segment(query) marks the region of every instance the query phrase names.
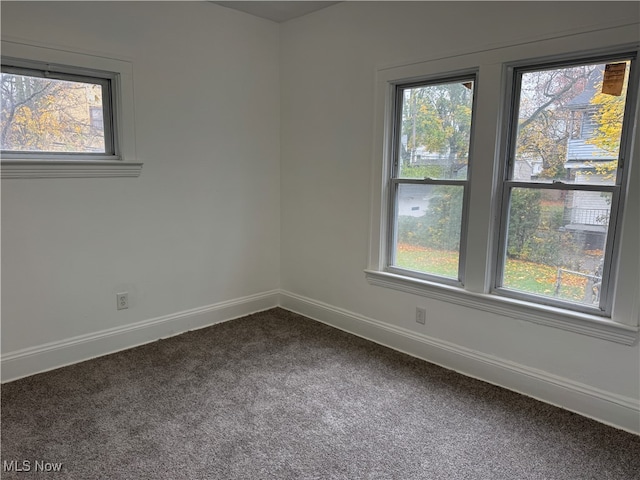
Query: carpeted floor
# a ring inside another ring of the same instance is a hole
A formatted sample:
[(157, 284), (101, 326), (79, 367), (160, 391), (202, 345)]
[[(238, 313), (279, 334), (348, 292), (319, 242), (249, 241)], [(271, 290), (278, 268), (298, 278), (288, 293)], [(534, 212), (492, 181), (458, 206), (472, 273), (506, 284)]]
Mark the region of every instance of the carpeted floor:
[[(116, 354), (6, 384), (2, 388), (2, 458), (5, 471), (9, 462), (28, 460), (31, 472), (4, 472), (1, 478), (144, 479), (511, 479), (570, 480), (640, 479), (640, 437), (611, 428), (577, 415), (423, 362), (281, 309), (274, 309)], [(36, 461), (63, 463), (61, 473), (35, 473)]]

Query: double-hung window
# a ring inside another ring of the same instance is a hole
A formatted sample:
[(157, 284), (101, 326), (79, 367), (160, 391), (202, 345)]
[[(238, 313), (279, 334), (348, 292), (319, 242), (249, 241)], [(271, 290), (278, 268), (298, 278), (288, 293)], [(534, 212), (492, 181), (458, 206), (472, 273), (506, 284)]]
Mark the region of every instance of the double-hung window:
[(366, 277), (369, 284), (627, 344), (635, 343), (639, 329), (637, 219), (640, 145), (637, 136), (640, 70), (636, 64), (640, 46), (635, 28), (624, 26), (608, 32), (588, 32), (518, 45), (505, 46), (379, 68), (376, 74), (376, 110), (370, 253)]
[(466, 205), (470, 170), (469, 154), (472, 126), (475, 74), (396, 85), (391, 174), (389, 178), (390, 223), (387, 258), (389, 271), (415, 277), (447, 283), (460, 283), (463, 277)]
[(498, 258), (495, 276), (496, 293), (544, 304), (596, 314), (610, 315), (617, 249), (624, 200), (630, 139), (631, 112), (628, 86), (634, 55), (619, 55), (611, 57), (583, 59), (566, 63), (529, 66), (513, 69), (510, 132), (502, 185), (502, 211)]

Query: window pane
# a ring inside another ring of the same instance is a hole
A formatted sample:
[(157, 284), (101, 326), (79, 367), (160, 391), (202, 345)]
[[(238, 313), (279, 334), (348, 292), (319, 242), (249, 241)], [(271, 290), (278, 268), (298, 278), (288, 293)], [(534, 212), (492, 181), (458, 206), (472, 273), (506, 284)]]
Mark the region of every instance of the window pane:
[(463, 191), (463, 186), (418, 185), (400, 184), (398, 190), (396, 242), (394, 246), (395, 267), (457, 279), (458, 273)]
[(401, 97), (402, 105), (399, 143), (397, 152), (399, 161), (398, 176), (402, 178), (466, 179), (468, 162), (474, 81), (469, 80), (460, 82), (420, 86), (401, 89)]
[(103, 114), (103, 90), (100, 84), (61, 80), (9, 73), (2, 73), (1, 78), (2, 103), (0, 124), (1, 128), (0, 146), (3, 151), (30, 152), (106, 153)]
[(611, 207), (611, 194), (603, 192), (513, 188), (511, 192), (505, 265), (502, 283), (503, 287), (545, 297), (594, 306), (599, 305), (606, 239)]
[(600, 63), (522, 73), (518, 115), (518, 123), (512, 179), (519, 181), (546, 181), (559, 180), (569, 183), (584, 183), (615, 184), (622, 126), (630, 66), (630, 61), (618, 61), (608, 64)]

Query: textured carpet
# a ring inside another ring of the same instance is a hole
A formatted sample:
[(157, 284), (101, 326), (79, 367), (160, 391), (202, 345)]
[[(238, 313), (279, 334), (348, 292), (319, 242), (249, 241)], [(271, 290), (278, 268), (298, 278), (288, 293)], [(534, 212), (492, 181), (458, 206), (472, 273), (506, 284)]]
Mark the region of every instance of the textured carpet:
[[(617, 479), (640, 479), (640, 437), (611, 428), (577, 415), (488, 384), (446, 370), (280, 309), (275, 309), (7, 384), (2, 387), (2, 458), (5, 470), (10, 461), (29, 461), (30, 472), (4, 472), (1, 478), (144, 479), (539, 479)], [(35, 473), (36, 461), (63, 463), (61, 473)]]

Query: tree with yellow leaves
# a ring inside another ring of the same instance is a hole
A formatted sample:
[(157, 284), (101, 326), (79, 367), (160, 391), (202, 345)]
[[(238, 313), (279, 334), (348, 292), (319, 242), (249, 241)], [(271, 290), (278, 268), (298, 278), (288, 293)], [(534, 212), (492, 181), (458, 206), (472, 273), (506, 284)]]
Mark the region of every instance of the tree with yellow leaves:
[(32, 152), (88, 152), (104, 150), (104, 134), (102, 126), (97, 126), (91, 116), (92, 108), (102, 111), (101, 86), (95, 84), (62, 80), (9, 72), (2, 72), (0, 82), (0, 90), (2, 102), (0, 114), (0, 143), (3, 151)]
[[(594, 117), (597, 127), (593, 136), (585, 141), (587, 143), (593, 145), (613, 156), (617, 158), (619, 153), (626, 96), (628, 85), (628, 74), (625, 74), (624, 81), (621, 93), (618, 95), (602, 93), (602, 81), (598, 86), (598, 93), (591, 99), (590, 104), (597, 107)], [(597, 173), (604, 175), (605, 178), (612, 179), (618, 164), (617, 160), (613, 160), (609, 162), (598, 162), (593, 165)], [(628, 72), (630, 62), (626, 62), (626, 72)]]

